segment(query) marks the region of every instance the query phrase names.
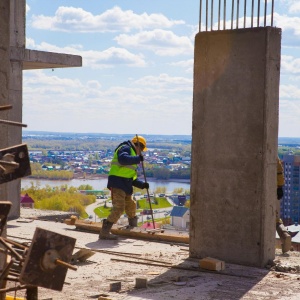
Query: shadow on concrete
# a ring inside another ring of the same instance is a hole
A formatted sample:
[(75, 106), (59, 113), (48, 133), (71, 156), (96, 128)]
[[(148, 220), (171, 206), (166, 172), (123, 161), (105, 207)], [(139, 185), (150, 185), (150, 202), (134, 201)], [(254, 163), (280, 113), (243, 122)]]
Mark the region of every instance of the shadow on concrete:
[[(163, 270), (161, 265), (165, 264), (163, 260), (156, 265), (153, 263), (149, 264), (149, 270), (145, 276), (148, 280), (148, 287), (139, 289), (136, 288), (128, 292), (129, 299), (149, 299), (153, 300), (164, 299), (171, 299), (190, 300), (195, 299), (199, 300), (218, 299), (240, 299), (257, 285), (269, 272), (268, 270), (256, 268), (227, 264), (225, 271), (209, 271), (198, 268), (198, 260), (192, 259), (186, 259), (180, 263), (171, 267), (165, 266)], [(261, 299), (256, 297), (254, 292), (251, 299)], [(127, 262), (118, 262), (122, 264)], [(155, 275), (156, 272), (160, 275)]]
[(98, 239), (98, 235), (95, 235), (95, 241), (85, 244), (86, 247), (91, 249), (92, 250), (103, 249), (119, 247), (120, 243), (125, 243), (123, 242), (127, 239), (125, 238), (120, 238), (120, 237), (116, 240), (102, 240)]
[(6, 228), (18, 228), (22, 226), (13, 225), (9, 224), (5, 225), (8, 227)]

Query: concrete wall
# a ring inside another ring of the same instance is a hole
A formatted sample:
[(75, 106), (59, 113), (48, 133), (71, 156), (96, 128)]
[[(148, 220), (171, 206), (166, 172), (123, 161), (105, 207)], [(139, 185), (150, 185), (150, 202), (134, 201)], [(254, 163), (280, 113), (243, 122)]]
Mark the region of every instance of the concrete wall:
[[(3, 119), (22, 123), (22, 80), (23, 70), (47, 68), (77, 67), (82, 66), (82, 57), (75, 55), (63, 54), (25, 49), (25, 26), (26, 4), (26, 0), (0, 0), (1, 12), (1, 25), (0, 70), (0, 105), (13, 105), (12, 109), (8, 111), (0, 111), (0, 118)], [(18, 179), (1, 185), (0, 190), (0, 199), (10, 201), (13, 203), (9, 216), (10, 220), (20, 216), (20, 196), (21, 180)], [(1, 137), (0, 142), (0, 149), (17, 145), (22, 143), (22, 127), (9, 125), (1, 125), (0, 130)]]
[(193, 114), (192, 137), (191, 217), (190, 236), (190, 256), (199, 258), (208, 256), (234, 263), (257, 266), (262, 266), (275, 256), (275, 215), (276, 193), (276, 165), (278, 130), (278, 112), (280, 65), (281, 29), (268, 27), (260, 28), (198, 33), (195, 40)]
[[(1, 0), (0, 3), (1, 7), (0, 26), (1, 43), (0, 48), (0, 66), (1, 70), (0, 81), (0, 105), (13, 105), (13, 109), (0, 112), (0, 118), (3, 119), (13, 121), (21, 121), (22, 111), (21, 109), (22, 105), (22, 98), (20, 98), (22, 86), (22, 79), (19, 84), (20, 77), (18, 70), (18, 66), (10, 62), (10, 48), (12, 43), (16, 43), (16, 39), (19, 34), (16, 29), (12, 35), (11, 33), (10, 25), (11, 21), (11, 17), (16, 15), (10, 13), (12, 10), (14, 1)], [(1, 124), (0, 129), (0, 133), (1, 137), (0, 142), (0, 149), (15, 145), (20, 144), (22, 140), (22, 132), (20, 127), (18, 127)], [(19, 193), (20, 180), (16, 180), (16, 181), (3, 184), (0, 187), (0, 199), (5, 201), (18, 202), (16, 200), (20, 198)], [(10, 215), (15, 216), (19, 216), (19, 205), (13, 205), (10, 212)], [(18, 4), (22, 3), (25, 5), (23, 0), (19, 0)]]
[[(0, 0), (0, 60), (0, 105), (6, 105), (8, 100), (9, 94), (9, 72), (10, 68), (9, 63), (9, 14), (10, 16), (9, 8), (10, 8), (9, 4), (10, 0)], [(4, 269), (3, 268), (5, 261), (6, 256), (2, 253), (0, 253), (0, 269)], [(0, 135), (6, 135), (6, 133), (0, 125)], [(0, 295), (0, 300), (5, 299), (5, 295)], [(2, 139), (0, 139), (0, 146), (4, 145)], [(3, 287), (3, 283), (0, 279), (0, 286)], [(5, 229), (3, 235), (6, 236), (6, 231)]]

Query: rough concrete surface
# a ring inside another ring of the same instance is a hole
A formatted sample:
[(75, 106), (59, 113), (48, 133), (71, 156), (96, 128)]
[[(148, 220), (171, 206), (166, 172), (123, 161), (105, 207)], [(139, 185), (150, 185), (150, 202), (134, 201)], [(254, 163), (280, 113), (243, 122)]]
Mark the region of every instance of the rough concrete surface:
[[(62, 292), (42, 288), (38, 289), (38, 299), (44, 300), (49, 299), (57, 300), (66, 299), (74, 300), (93, 299), (122, 299), (131, 300), (146, 299), (159, 300), (179, 299), (183, 300), (238, 299), (300, 299), (300, 252), (291, 252), (287, 255), (281, 255), (278, 249), (273, 267), (263, 269), (234, 265), (225, 263), (225, 270), (218, 273), (213, 271), (201, 272), (198, 267), (199, 259), (189, 259), (188, 245), (152, 242), (145, 240), (136, 240), (121, 237), (118, 241), (98, 241), (98, 234), (76, 231), (75, 227), (58, 222), (26, 219), (34, 214), (42, 215), (38, 210), (21, 209), (21, 219), (8, 221), (7, 235), (9, 239), (21, 242), (27, 242), (31, 240), (37, 227), (59, 233), (76, 239), (75, 253), (81, 248), (89, 248), (95, 250), (95, 254), (85, 261), (76, 263), (77, 271), (68, 270)], [(147, 278), (147, 288), (136, 289), (136, 278)], [(111, 284), (121, 282), (121, 290), (116, 292), (109, 291)], [(16, 296), (21, 297), (25, 295), (23, 291), (17, 291)], [(113, 259), (128, 260), (133, 262), (121, 262)], [(8, 295), (15, 295), (11, 291)], [(179, 269), (184, 267), (190, 270)], [(276, 269), (282, 271), (276, 273)]]

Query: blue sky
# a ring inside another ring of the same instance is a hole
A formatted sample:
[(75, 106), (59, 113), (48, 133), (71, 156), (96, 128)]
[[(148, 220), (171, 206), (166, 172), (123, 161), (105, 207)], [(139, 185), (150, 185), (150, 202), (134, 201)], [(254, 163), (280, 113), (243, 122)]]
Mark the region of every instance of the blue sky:
[[(23, 123), (29, 124), (27, 130), (70, 132), (80, 132), (158, 134), (191, 134), (192, 128), (193, 63), (194, 39), (199, 27), (199, 0), (128, 0), (124, 1), (104, 0), (51, 1), (27, 0), (26, 33), (26, 48), (45, 51), (80, 55), (83, 59), (83, 67), (63, 69), (24, 71), (23, 88)], [(282, 48), (280, 102), (279, 137), (300, 137), (300, 0), (275, 0), (274, 25), (283, 29)]]

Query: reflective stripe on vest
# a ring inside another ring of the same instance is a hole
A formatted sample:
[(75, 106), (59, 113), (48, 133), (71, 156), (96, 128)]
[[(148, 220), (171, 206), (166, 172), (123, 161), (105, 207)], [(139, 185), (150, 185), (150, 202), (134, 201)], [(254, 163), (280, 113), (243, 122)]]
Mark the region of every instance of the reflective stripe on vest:
[[(117, 155), (118, 150), (122, 147), (121, 145), (114, 153), (114, 155), (111, 164), (111, 168), (109, 172), (109, 175), (112, 175), (127, 178), (133, 178), (134, 181), (137, 177), (137, 165), (123, 165), (118, 162), (118, 153)], [(130, 149), (131, 153), (130, 154), (131, 156), (135, 156), (136, 154), (132, 147)]]

